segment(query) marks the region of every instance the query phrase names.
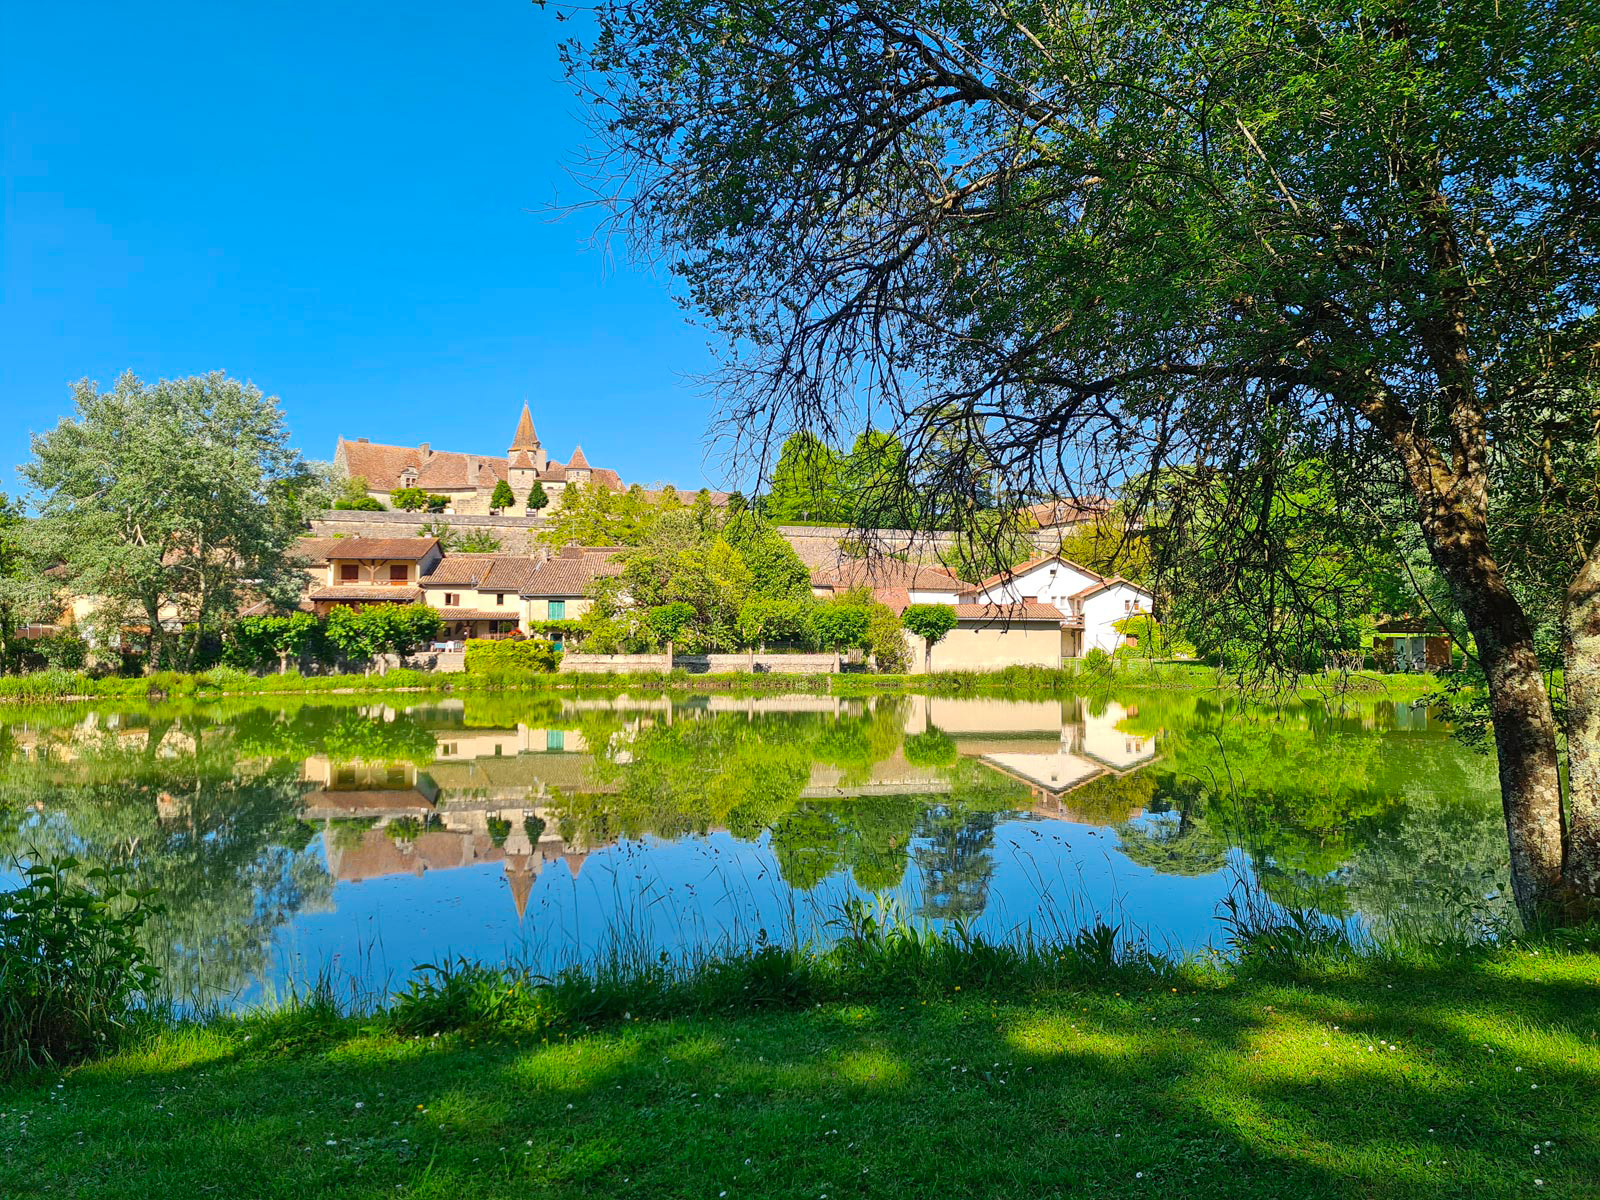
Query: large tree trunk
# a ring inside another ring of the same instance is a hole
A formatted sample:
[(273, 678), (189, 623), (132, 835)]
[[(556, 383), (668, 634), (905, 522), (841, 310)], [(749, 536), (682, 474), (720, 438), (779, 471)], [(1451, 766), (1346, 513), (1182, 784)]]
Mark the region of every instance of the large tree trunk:
[(1568, 588), (1565, 607), (1565, 685), (1569, 780), (1569, 822), (1565, 872), (1567, 882), (1575, 892), (1590, 898), (1600, 898), (1600, 548), (1596, 548)]
[(1508, 834), (1512, 884), (1518, 911), (1527, 926), (1558, 918), (1570, 894), (1564, 884), (1564, 831), (1556, 722), (1534, 645), (1531, 625), (1494, 563), (1481, 529), (1468, 518), (1466, 525), (1442, 536), (1425, 523), (1434, 560), (1454, 592), (1476, 642), (1478, 658), (1487, 678), (1503, 808)]

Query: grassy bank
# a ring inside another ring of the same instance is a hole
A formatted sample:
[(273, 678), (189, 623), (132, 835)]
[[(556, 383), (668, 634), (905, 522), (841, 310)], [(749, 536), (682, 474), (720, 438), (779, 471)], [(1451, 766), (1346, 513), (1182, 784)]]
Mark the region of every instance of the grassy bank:
[[(950, 672), (927, 675), (844, 674), (831, 676), (724, 674), (565, 675), (532, 673), (511, 675), (443, 674), (401, 668), (383, 674), (261, 675), (225, 668), (198, 673), (161, 672), (142, 677), (98, 677), (79, 672), (52, 671), (0, 678), (0, 702), (34, 703), (95, 700), (202, 699), (233, 696), (427, 692), (443, 694), (480, 691), (583, 692), (734, 692), (744, 694), (831, 694), (853, 698), (882, 694), (995, 695), (1025, 697), (1145, 688), (1243, 692), (1248, 690), (1203, 664), (1134, 661), (1103, 671), (1012, 667), (993, 672)], [(1249, 691), (1278, 696), (1356, 696), (1414, 699), (1438, 687), (1434, 676), (1364, 673), (1306, 676), (1275, 692), (1257, 688)]]
[(824, 969), (780, 950), (706, 968), (689, 982), (580, 980), (516, 992), (491, 972), (436, 984), (377, 1016), (347, 1017), (315, 1001), (270, 1014), (163, 1027), (101, 1061), (0, 1089), (0, 1194), (108, 1198), (220, 1194), (259, 1197), (1029, 1197), (1075, 1196), (1404, 1197), (1593, 1196), (1600, 1165), (1600, 954), (1550, 947), (1442, 954), (1433, 960), (1340, 955), (1278, 974), (1270, 945), (1238, 966), (1180, 966), (1137, 957), (1097, 963), (1092, 944), (1027, 959), (977, 947), (904, 942), (833, 955)]

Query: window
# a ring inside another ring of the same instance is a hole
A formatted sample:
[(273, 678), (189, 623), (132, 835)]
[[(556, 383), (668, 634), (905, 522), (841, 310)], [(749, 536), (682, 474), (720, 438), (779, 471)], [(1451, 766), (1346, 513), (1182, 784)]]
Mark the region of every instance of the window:
[(357, 582), (359, 579), (359, 565), (352, 563), (340, 564), (339, 573), (340, 582)]
[(546, 730), (546, 750), (551, 751), (564, 751), (564, 730)]
[(503, 607), (505, 603), (505, 593), (496, 593), (496, 605)]
[(444, 598), (444, 603), (446, 607), (460, 607), (460, 593), (445, 593)]
[(565, 618), (565, 600), (550, 600), (548, 603), (548, 619), (553, 620), (560, 620)]
[(391, 564), (389, 568), (389, 578), (391, 583), (398, 582), (402, 583), (408, 581), (409, 567), (404, 564)]

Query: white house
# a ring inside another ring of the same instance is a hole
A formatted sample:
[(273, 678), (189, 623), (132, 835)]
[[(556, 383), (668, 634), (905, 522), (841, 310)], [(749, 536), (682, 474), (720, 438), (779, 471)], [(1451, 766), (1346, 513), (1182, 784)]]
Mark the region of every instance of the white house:
[(1053, 553), (1026, 562), (1009, 571), (990, 576), (964, 597), (969, 602), (1011, 607), (1027, 603), (1052, 606), (1062, 614), (1061, 657), (1079, 658), (1096, 646), (1111, 654), (1127, 640), (1113, 623), (1136, 613), (1150, 613), (1153, 599), (1150, 593), (1120, 576), (1106, 577)]

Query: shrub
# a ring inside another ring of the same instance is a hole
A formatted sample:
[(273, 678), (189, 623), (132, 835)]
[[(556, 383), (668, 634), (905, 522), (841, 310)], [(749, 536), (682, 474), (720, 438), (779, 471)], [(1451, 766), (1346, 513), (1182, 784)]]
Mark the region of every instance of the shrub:
[(352, 498), (342, 498), (335, 501), (332, 507), (336, 510), (373, 511), (388, 511), (382, 502), (371, 496), (361, 496)]
[[(158, 978), (137, 935), (153, 911), (148, 892), (126, 888), (123, 868), (85, 867), (78, 859), (62, 856), (25, 868), (21, 887), (0, 897), (0, 1074), (63, 1064), (107, 1048), (128, 1027), (140, 998), (154, 987)], [(86, 883), (74, 878), (80, 870)]]
[(1112, 662), (1111, 656), (1102, 648), (1098, 646), (1090, 647), (1084, 658), (1084, 666), (1086, 671), (1094, 673), (1108, 672), (1111, 668)]
[(930, 729), (924, 732), (905, 739), (902, 749), (906, 761), (914, 766), (937, 767), (949, 766), (956, 761), (958, 754), (956, 743), (947, 733), (937, 729)]
[(464, 669), (469, 673), (491, 676), (508, 676), (532, 673), (548, 673), (556, 670), (562, 656), (551, 643), (542, 639), (512, 640), (469, 639), (466, 644)]
[(894, 610), (881, 603), (874, 603), (869, 606), (869, 617), (866, 637), (867, 649), (873, 657), (878, 672), (889, 674), (900, 674), (908, 670), (910, 664), (908, 651), (903, 634), (903, 624)]
[(39, 640), (33, 645), (49, 667), (54, 670), (79, 670), (85, 666), (88, 656), (88, 644), (80, 635), (69, 629)]
[(812, 626), (818, 643), (823, 649), (835, 651), (865, 644), (869, 622), (869, 609), (864, 605), (834, 602), (818, 604), (812, 613)]

